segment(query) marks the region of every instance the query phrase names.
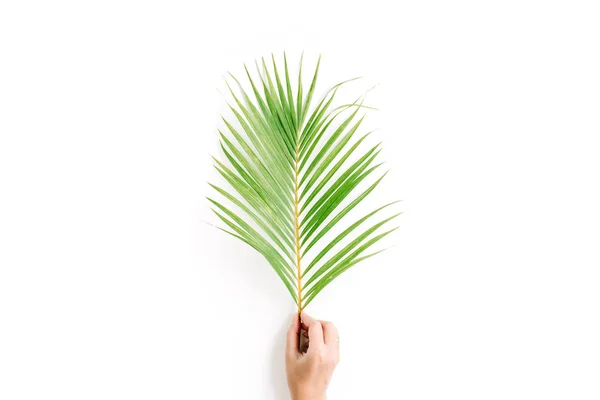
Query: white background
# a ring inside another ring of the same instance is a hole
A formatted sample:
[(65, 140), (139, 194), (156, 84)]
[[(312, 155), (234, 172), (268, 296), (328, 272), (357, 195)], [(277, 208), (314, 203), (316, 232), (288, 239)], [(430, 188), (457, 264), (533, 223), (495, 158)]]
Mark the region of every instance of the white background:
[(295, 60), (303, 49), (309, 62), (323, 53), (321, 92), (340, 79), (363, 75), (367, 86), (379, 83), (369, 100), (382, 110), (370, 117), (384, 143), (383, 157), (391, 171), (379, 196), (402, 199), (398, 232), (387, 241), (395, 247), (346, 273), (308, 307), (312, 315), (335, 322), (342, 337), (342, 359), (329, 390), (330, 399), (600, 399), (600, 140), (600, 14), (593, 1), (245, 2), (157, 1), (51, 2), (3, 1), (0, 6), (0, 399), (287, 399), (282, 352), (285, 330), (295, 309), (282, 284), (258, 254), (203, 222), (215, 222), (204, 196), (209, 193), (206, 181), (218, 181), (208, 154), (218, 154), (217, 137), (225, 71), (239, 71), (242, 63), (285, 50)]

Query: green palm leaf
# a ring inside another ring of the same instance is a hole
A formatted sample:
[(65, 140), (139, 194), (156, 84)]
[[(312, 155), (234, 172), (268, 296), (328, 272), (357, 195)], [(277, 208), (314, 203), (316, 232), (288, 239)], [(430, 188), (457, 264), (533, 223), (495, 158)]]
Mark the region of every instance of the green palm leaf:
[[(263, 59), (255, 65), (257, 71), (254, 75), (246, 65), (247, 89), (231, 74), (232, 81), (227, 83), (233, 101), (229, 106), (235, 118), (223, 121), (226, 129), (219, 131), (224, 161), (215, 160), (215, 167), (229, 187), (210, 184), (220, 199), (209, 198), (215, 214), (226, 225), (221, 229), (251, 246), (263, 255), (288, 289), (300, 312), (331, 282), (349, 268), (381, 251), (363, 254), (394, 230), (386, 228), (399, 214), (382, 216), (394, 202), (388, 203), (358, 218), (351, 213), (378, 185), (386, 174), (379, 172), (380, 144), (366, 145), (370, 133), (359, 134), (366, 110), (373, 108), (363, 105), (361, 98), (334, 108), (339, 87), (358, 78), (343, 81), (331, 88), (319, 100), (314, 100), (321, 61), (320, 56), (306, 91), (302, 75), (302, 57), (297, 78), (291, 79), (287, 56), (283, 55), (283, 66), (272, 56), (270, 62)], [(334, 238), (328, 238), (327, 234), (338, 225), (343, 229)], [(367, 189), (358, 189), (363, 184)]]

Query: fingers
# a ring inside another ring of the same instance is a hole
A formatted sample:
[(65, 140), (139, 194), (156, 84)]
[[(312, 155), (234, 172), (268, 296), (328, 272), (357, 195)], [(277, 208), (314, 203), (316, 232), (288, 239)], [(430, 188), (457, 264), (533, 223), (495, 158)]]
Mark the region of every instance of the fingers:
[(302, 312), (301, 317), (301, 322), (303, 326), (304, 326), (307, 330), (309, 326), (315, 322), (319, 322), (313, 318), (306, 313), (307, 312)]
[(321, 321), (323, 329), (324, 335), (324, 340), (326, 345), (331, 351), (332, 356), (334, 364), (337, 365), (339, 361), (340, 357), (340, 351), (339, 334), (337, 329), (331, 322), (325, 321)]
[(322, 348), (324, 345), (323, 330), (320, 322), (314, 319), (307, 314), (302, 312), (302, 322), (307, 326), (310, 343), (308, 351), (315, 350)]
[(288, 329), (287, 333), (286, 350), (286, 355), (289, 357), (294, 357), (300, 354), (298, 350), (299, 345), (298, 342), (298, 335), (300, 328), (300, 323), (298, 315), (294, 314), (291, 325)]
[(321, 321), (321, 323), (323, 330), (324, 341), (326, 345), (330, 345), (337, 346), (338, 342), (338, 337), (339, 337), (337, 329), (331, 322), (325, 321)]

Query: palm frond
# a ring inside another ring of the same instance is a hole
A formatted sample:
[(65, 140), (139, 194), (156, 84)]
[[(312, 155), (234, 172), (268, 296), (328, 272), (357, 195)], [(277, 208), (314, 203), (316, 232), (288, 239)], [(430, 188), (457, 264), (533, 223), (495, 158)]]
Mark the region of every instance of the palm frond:
[[(363, 96), (337, 107), (333, 105), (340, 87), (359, 78), (342, 81), (328, 90), (320, 99), (315, 100), (321, 57), (317, 61), (307, 91), (304, 87), (301, 56), (297, 78), (291, 78), (287, 56), (283, 54), (283, 67), (272, 55), (270, 61), (263, 59), (256, 63), (256, 74), (244, 65), (248, 90), (233, 75), (227, 84), (232, 100), (229, 107), (233, 115), (232, 120), (222, 118), (225, 126), (219, 133), (224, 160), (214, 159), (215, 168), (229, 186), (210, 185), (220, 199), (209, 198), (213, 211), (225, 225), (222, 230), (250, 245), (263, 255), (285, 285), (298, 307), (299, 313), (333, 280), (354, 265), (382, 251), (364, 254), (396, 228), (386, 228), (400, 213), (386, 217), (382, 214), (397, 201), (388, 203), (360, 217), (352, 217), (352, 212), (379, 184), (386, 173), (379, 172), (381, 163), (377, 161), (382, 144), (366, 145), (371, 133), (359, 134), (366, 112), (374, 108), (364, 105)], [(331, 239), (332, 229), (339, 226), (341, 231)]]

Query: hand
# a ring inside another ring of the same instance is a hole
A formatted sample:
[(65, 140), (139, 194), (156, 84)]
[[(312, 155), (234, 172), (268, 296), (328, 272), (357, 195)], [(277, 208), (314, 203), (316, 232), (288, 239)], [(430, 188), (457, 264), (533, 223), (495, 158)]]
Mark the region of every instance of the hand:
[[(339, 338), (337, 330), (333, 324), (329, 322), (316, 320), (302, 312), (301, 320), (295, 315), (287, 334), (286, 355), (286, 368), (287, 378), (292, 400), (324, 400), (326, 396), (326, 390), (335, 368), (339, 361)], [(305, 354), (299, 351), (299, 336), (302, 327), (305, 331), (304, 336), (308, 338), (308, 348)]]

